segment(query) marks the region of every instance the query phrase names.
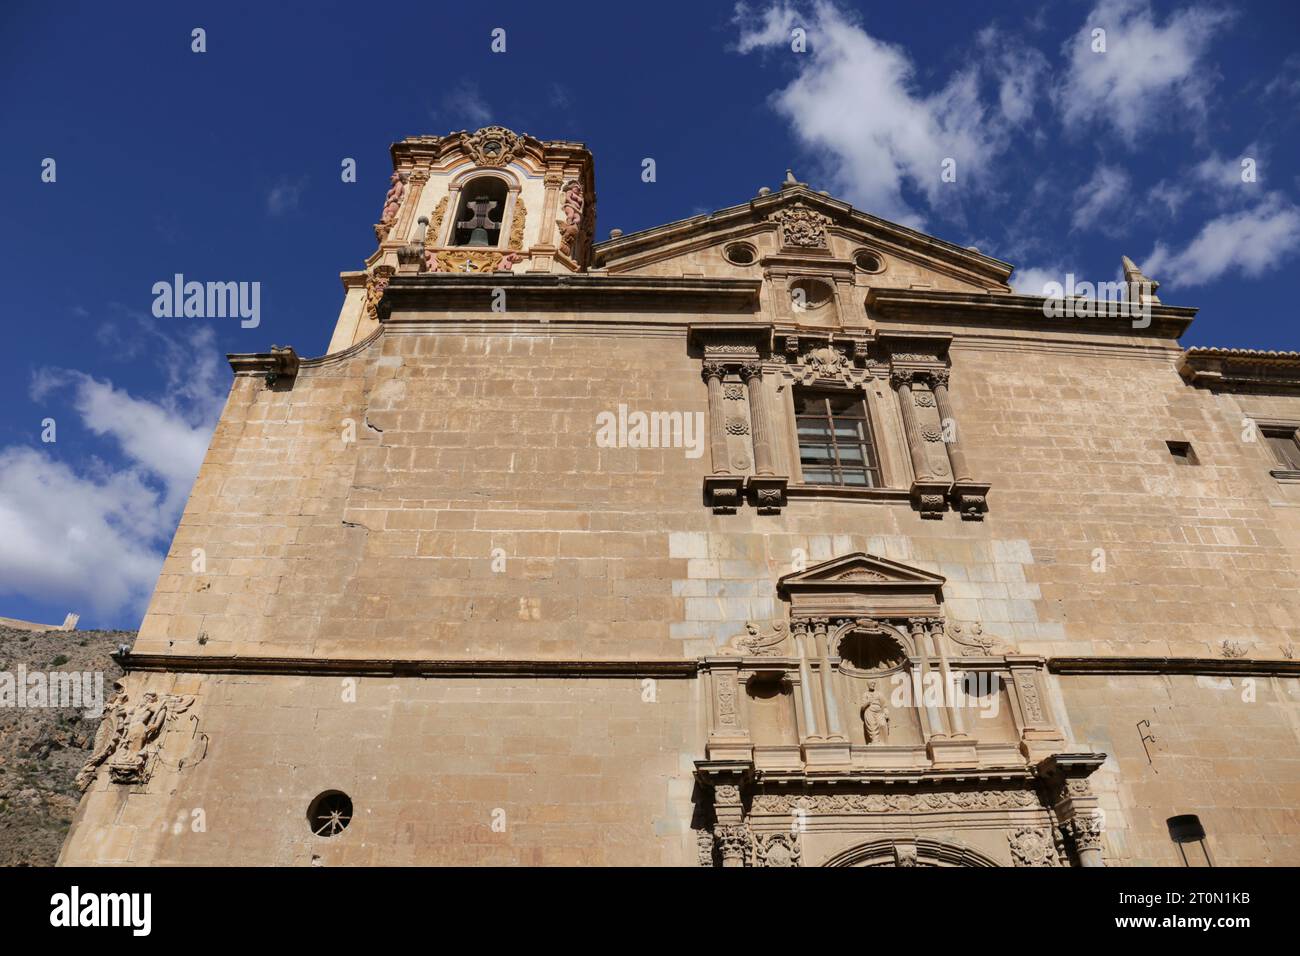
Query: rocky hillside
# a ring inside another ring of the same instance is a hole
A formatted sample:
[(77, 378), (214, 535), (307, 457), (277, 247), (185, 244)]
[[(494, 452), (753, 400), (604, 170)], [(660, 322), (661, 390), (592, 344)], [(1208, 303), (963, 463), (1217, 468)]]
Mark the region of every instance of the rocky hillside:
[[(53, 866), (80, 798), (73, 779), (86, 761), (92, 746), (99, 720), (86, 717), (82, 708), (14, 707), (0, 687), (0, 866)], [(21, 664), (29, 673), (37, 671), (102, 672), (104, 700), (112, 695), (112, 684), (122, 673), (110, 657), (120, 643), (133, 644), (135, 633), (120, 631), (29, 631), (0, 627), (0, 672), (16, 676)]]

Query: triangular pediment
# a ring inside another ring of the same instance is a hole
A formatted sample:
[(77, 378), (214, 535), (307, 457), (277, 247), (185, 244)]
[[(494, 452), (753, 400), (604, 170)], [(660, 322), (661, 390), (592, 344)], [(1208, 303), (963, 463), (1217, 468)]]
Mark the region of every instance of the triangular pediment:
[[(865, 251), (879, 258), (879, 268), (862, 274), (872, 286), (968, 291), (1007, 291), (1012, 266), (972, 250), (863, 212), (841, 201), (797, 183), (739, 205), (610, 239), (594, 246), (594, 264), (611, 272), (661, 274), (678, 268), (684, 274), (731, 277), (750, 268), (761, 274), (763, 263), (795, 257), (824, 260), (828, 267), (853, 273), (855, 256)], [(728, 249), (737, 245), (748, 245), (754, 254), (753, 262), (739, 266), (728, 258)]]
[(942, 603), (943, 577), (915, 567), (862, 552), (854, 552), (784, 576), (778, 581), (778, 592), (791, 602), (792, 612), (800, 615), (885, 617), (925, 616), (937, 614)]
[(946, 579), (924, 570), (863, 552), (855, 552), (819, 564), (805, 570), (784, 576), (779, 580), (779, 587), (784, 590), (804, 588), (811, 586), (836, 586), (855, 585), (865, 587), (876, 587), (903, 584), (942, 587)]

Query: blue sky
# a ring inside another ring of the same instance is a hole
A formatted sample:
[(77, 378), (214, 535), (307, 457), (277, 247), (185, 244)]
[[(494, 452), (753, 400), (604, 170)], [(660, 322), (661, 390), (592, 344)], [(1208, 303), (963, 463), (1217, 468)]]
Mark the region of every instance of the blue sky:
[[(1049, 3), (775, 4), (594, 4), (584, 12), (538, 4), (373, 6), (337, 3), (6, 4), (0, 14), (0, 253), (7, 295), (0, 316), (8, 348), (0, 356), (0, 615), (54, 622), (76, 609), (87, 626), (136, 627), (230, 381), (223, 353), (292, 343), (305, 356), (323, 352), (342, 298), (337, 273), (358, 268), (370, 251), (396, 138), (498, 123), (543, 138), (585, 141), (596, 157), (599, 238), (730, 206), (780, 182), (785, 170), (864, 209), (1015, 263), (1023, 292), (1070, 272), (1089, 281), (1113, 281), (1124, 253), (1161, 281), (1163, 301), (1203, 309), (1183, 344), (1300, 349), (1289, 293), (1300, 248), (1300, 17), (1295, 2), (1221, 3), (1063, 0)], [(246, 329), (235, 319), (153, 319), (151, 287), (178, 272), (194, 279), (261, 282), (261, 325)], [(342, 160), (357, 160), (357, 182), (341, 181)], [(191, 52), (193, 28), (206, 30), (206, 53)], [(656, 182), (641, 181), (642, 159), (656, 160)], [(505, 53), (490, 50), (493, 29), (505, 29)], [(955, 161), (956, 182), (942, 181), (944, 160)], [(41, 181), (45, 159), (54, 159), (55, 181)]]

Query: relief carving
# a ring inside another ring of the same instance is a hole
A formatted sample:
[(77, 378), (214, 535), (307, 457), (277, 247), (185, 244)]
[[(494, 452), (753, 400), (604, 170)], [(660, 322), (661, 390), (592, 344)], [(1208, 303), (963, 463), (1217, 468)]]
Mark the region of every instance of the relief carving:
[(1053, 867), (1059, 864), (1057, 853), (1051, 833), (1047, 829), (1035, 828), (1023, 828), (1007, 836), (1014, 863), (1019, 867)]
[(797, 867), (801, 865), (802, 848), (800, 834), (796, 832), (778, 832), (769, 834), (754, 833), (752, 840), (755, 867)]
[(525, 146), (523, 138), (512, 131), (500, 126), (491, 126), (482, 128), (463, 138), (462, 142), (465, 149), (476, 165), (484, 166), (503, 167), (525, 154)]
[(762, 635), (759, 626), (752, 622), (746, 622), (745, 632), (730, 639), (727, 646), (723, 648), (722, 653), (729, 656), (779, 656), (786, 637), (786, 629), (784, 624), (779, 622), (773, 625), (770, 633), (766, 636)]
[(571, 180), (563, 188), (562, 208), (563, 214), (557, 221), (560, 233), (560, 248), (563, 253), (572, 258), (575, 254), (577, 247), (577, 241), (581, 231), (583, 211), (585, 203), (582, 184), (576, 180)]
[[(194, 705), (194, 696), (162, 695), (147, 691), (136, 705), (131, 706), (126, 693), (120, 690), (110, 701), (97, 733), (92, 756), (76, 777), (77, 786), (84, 791), (94, 780), (101, 765), (107, 764), (111, 782), (122, 784), (148, 783), (161, 750), (163, 732)], [(190, 749), (180, 759), (174, 769), (179, 769), (202, 758), (206, 751), (206, 736), (197, 733), (197, 719), (191, 714), (192, 728)]]
[(1016, 809), (1041, 806), (1035, 793), (1028, 790), (986, 790), (982, 791), (944, 791), (922, 794), (901, 793), (843, 794), (758, 794), (753, 798), (752, 812), (770, 814), (788, 814), (798, 810), (823, 813), (856, 813), (915, 812), (930, 810)]
[(381, 242), (387, 238), (396, 220), (406, 188), (407, 174), (395, 171), (390, 178), (390, 187), (386, 194), (380, 221), (375, 227), (376, 239)]
[(772, 217), (779, 225), (783, 244), (788, 247), (805, 248), (827, 248), (826, 227), (830, 220), (820, 214), (803, 207), (794, 207), (781, 210)]

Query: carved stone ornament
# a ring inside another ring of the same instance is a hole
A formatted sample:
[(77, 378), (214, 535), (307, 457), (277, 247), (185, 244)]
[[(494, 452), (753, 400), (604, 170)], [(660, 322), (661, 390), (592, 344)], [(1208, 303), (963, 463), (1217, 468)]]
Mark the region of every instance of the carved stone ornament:
[(917, 846), (913, 843), (894, 843), (895, 863), (896, 867), (916, 867), (918, 864), (918, 853)]
[(733, 435), (740, 436), (749, 434), (749, 423), (742, 417), (733, 416), (727, 419), (725, 427), (728, 434)]
[[(78, 788), (83, 791), (93, 782), (101, 765), (108, 764), (110, 781), (120, 784), (144, 784), (150, 779), (162, 745), (162, 737), (166, 729), (190, 710), (196, 699), (192, 696), (162, 695), (147, 691), (133, 707), (125, 692), (120, 690), (109, 701), (97, 732), (92, 755), (75, 779)], [(191, 714), (192, 728), (190, 745), (174, 769), (180, 769), (202, 758), (206, 751), (206, 736), (197, 733), (197, 719)]]
[(996, 656), (1013, 651), (998, 638), (984, 633), (982, 626), (978, 623), (968, 624), (949, 622), (945, 628), (946, 635), (961, 655), (966, 657), (981, 656)]
[(1017, 867), (1053, 867), (1059, 864), (1056, 848), (1050, 831), (1044, 828), (1024, 828), (1016, 831), (1008, 836), (1010, 848), (1014, 863)]
[(406, 188), (408, 173), (394, 171), (390, 178), (390, 187), (385, 197), (380, 221), (375, 227), (376, 239), (381, 242), (387, 238), (396, 220)]
[(724, 385), (724, 398), (731, 400), (743, 400), (744, 396), (744, 387), (736, 383), (728, 383)]
[(752, 840), (754, 867), (800, 867), (802, 857), (801, 836), (799, 832), (783, 832), (767, 834), (755, 833)]
[(1036, 680), (1032, 673), (1021, 669), (1014, 669), (1013, 674), (1013, 679), (1019, 695), (1025, 719), (1030, 722), (1041, 723), (1045, 720), (1044, 711)]
[(368, 318), (372, 321), (378, 322), (380, 318), (379, 311), (379, 306), (385, 291), (395, 271), (391, 266), (379, 265), (367, 276), (366, 285), (365, 312)]
[(463, 138), (462, 142), (465, 149), (477, 166), (503, 167), (523, 155), (525, 151), (524, 139), (512, 131), (500, 126), (490, 126), (482, 128)]
[(557, 220), (560, 236), (560, 249), (565, 255), (573, 257), (577, 249), (579, 237), (582, 229), (585, 200), (582, 184), (576, 180), (571, 180), (563, 186), (562, 201), (562, 215)]
[(710, 829), (697, 829), (696, 833), (697, 849), (697, 863), (703, 867), (711, 867), (715, 866), (714, 855), (714, 836)]
[(522, 196), (516, 196), (514, 205), (512, 222), (508, 242), (508, 249), (519, 251), (523, 249), (523, 240), (527, 214), (527, 209)]
[(1079, 850), (1101, 849), (1103, 830), (1103, 816), (1098, 812), (1081, 815), (1077, 815), (1066, 824), (1067, 830)]
[(433, 254), (433, 263), (429, 271), (473, 274), (494, 272), (504, 255), (498, 251), (444, 250)]
[(987, 809), (1014, 809), (1041, 806), (1035, 793), (1028, 790), (1002, 790), (940, 791), (922, 794), (904, 793), (757, 794), (753, 799), (752, 812), (767, 814), (789, 814), (797, 810), (816, 813), (873, 813)]
[(852, 366), (844, 351), (829, 345), (811, 349), (803, 357), (803, 364), (817, 375), (835, 377)]
[(722, 651), (723, 655), (736, 656), (779, 656), (786, 638), (786, 629), (783, 623), (774, 624), (769, 634), (763, 635), (756, 623), (748, 622), (744, 633), (731, 638), (727, 645)]
[(928, 442), (937, 442), (942, 440), (942, 433), (941, 429), (935, 426), (926, 424), (921, 427), (921, 434), (924, 440)]
[(824, 216), (806, 207), (792, 207), (781, 210), (772, 217), (779, 224), (783, 245), (798, 248), (827, 248), (826, 226), (830, 221)]
[(930, 392), (918, 391), (914, 394), (915, 404), (919, 407), (935, 407), (935, 402), (934, 397)]
[(744, 866), (750, 855), (751, 835), (748, 825), (742, 824), (720, 824), (715, 827), (714, 834), (724, 866)]

